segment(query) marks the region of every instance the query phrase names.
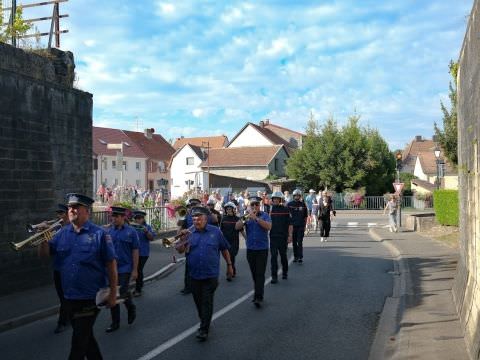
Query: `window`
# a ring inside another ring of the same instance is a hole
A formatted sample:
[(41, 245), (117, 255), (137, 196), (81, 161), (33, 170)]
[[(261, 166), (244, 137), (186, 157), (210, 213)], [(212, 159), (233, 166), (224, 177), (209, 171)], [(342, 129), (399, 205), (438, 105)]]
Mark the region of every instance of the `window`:
[(123, 161), (123, 167), (126, 172), (127, 169), (127, 162), (125, 161)]
[(159, 161), (158, 164), (158, 168), (159, 172), (164, 172), (165, 170), (165, 163), (163, 161)]
[(117, 186), (118, 184), (118, 180), (116, 177), (115, 180), (114, 185)]
[(278, 169), (278, 160), (276, 157), (274, 160), (274, 170), (277, 171)]
[(149, 161), (149, 166), (150, 170), (149, 170), (151, 173), (154, 172), (154, 164), (152, 160), (150, 163)]
[(112, 169), (115, 169), (116, 167), (116, 161), (114, 160), (112, 160)]
[(136, 170), (140, 171), (141, 169), (141, 163), (140, 162), (136, 162)]
[(187, 157), (186, 160), (186, 165), (194, 165), (194, 158), (192, 157)]

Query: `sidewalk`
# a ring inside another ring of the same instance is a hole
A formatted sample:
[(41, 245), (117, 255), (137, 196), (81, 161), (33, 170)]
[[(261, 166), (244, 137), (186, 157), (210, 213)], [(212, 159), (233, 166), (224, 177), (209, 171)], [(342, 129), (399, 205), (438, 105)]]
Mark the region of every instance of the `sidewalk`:
[(379, 359), (413, 359), (430, 360), (453, 359), (458, 360), (469, 359), (459, 319), (454, 305), (451, 291), (458, 258), (458, 251), (450, 248), (437, 241), (425, 237), (415, 232), (390, 233), (387, 229), (371, 228), (370, 233), (375, 240), (383, 242), (390, 250), (395, 259), (394, 286), (392, 297), (386, 299), (385, 306), (381, 316), (375, 340), (370, 355), (370, 360)]
[[(0, 313), (0, 332), (5, 331), (58, 313), (58, 300), (53, 282), (53, 274), (52, 276), (52, 283), (48, 285), (25, 291), (14, 293), (6, 296), (0, 297), (0, 307), (2, 310)], [(173, 250), (162, 247), (161, 240), (156, 240), (151, 243), (151, 253), (144, 269), (145, 282), (152, 281), (168, 274), (178, 266), (182, 264), (184, 259), (177, 256), (177, 263), (172, 263), (172, 258)]]

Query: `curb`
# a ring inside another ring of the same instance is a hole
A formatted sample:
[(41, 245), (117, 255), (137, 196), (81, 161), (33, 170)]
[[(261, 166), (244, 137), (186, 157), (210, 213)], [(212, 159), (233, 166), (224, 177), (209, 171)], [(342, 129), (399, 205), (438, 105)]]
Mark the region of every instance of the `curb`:
[(392, 274), (394, 277), (392, 296), (386, 298), (380, 317), (374, 340), (370, 350), (369, 360), (379, 360), (392, 358), (395, 353), (398, 349), (401, 343), (401, 338), (396, 341), (399, 334), (399, 326), (402, 315), (405, 308), (405, 296), (407, 292), (407, 278), (409, 271), (407, 261), (403, 258), (399, 249), (392, 243), (388, 239), (384, 239), (374, 228), (370, 228), (369, 233), (372, 239), (382, 243), (391, 253), (394, 265), (394, 270)]
[[(0, 333), (34, 322), (53, 315), (57, 314), (59, 310), (59, 304), (54, 306), (50, 307), (4, 321), (0, 323)], [(144, 283), (148, 283), (158, 279), (164, 278), (174, 271), (178, 265), (184, 263), (186, 259), (183, 257), (165, 266), (156, 272), (144, 278)]]

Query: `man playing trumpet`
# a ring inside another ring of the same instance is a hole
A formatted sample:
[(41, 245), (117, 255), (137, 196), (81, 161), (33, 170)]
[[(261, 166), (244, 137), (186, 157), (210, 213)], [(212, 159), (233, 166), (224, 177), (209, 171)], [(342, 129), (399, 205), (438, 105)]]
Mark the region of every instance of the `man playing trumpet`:
[(203, 207), (198, 206), (192, 208), (191, 213), (193, 221), (193, 228), (181, 230), (180, 234), (186, 237), (181, 245), (177, 246), (177, 250), (181, 253), (185, 251), (191, 284), (191, 288), (194, 300), (200, 320), (200, 326), (196, 336), (199, 341), (207, 341), (209, 329), (213, 312), (213, 301), (215, 291), (218, 285), (219, 267), (220, 252), (227, 263), (227, 276), (233, 276), (233, 271), (230, 256), (228, 251), (229, 245), (219, 228), (215, 226), (207, 224), (209, 214), (209, 210)]

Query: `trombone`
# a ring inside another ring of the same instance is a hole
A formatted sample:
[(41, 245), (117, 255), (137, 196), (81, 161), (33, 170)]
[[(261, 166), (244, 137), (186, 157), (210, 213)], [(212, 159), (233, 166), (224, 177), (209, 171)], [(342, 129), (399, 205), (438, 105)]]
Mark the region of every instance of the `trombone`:
[(61, 219), (52, 224), (47, 228), (41, 231), (40, 231), (24, 240), (20, 242), (16, 243), (11, 242), (10, 244), (13, 250), (18, 251), (26, 246), (35, 247), (46, 241), (51, 240), (54, 236), (62, 227), (63, 220)]

